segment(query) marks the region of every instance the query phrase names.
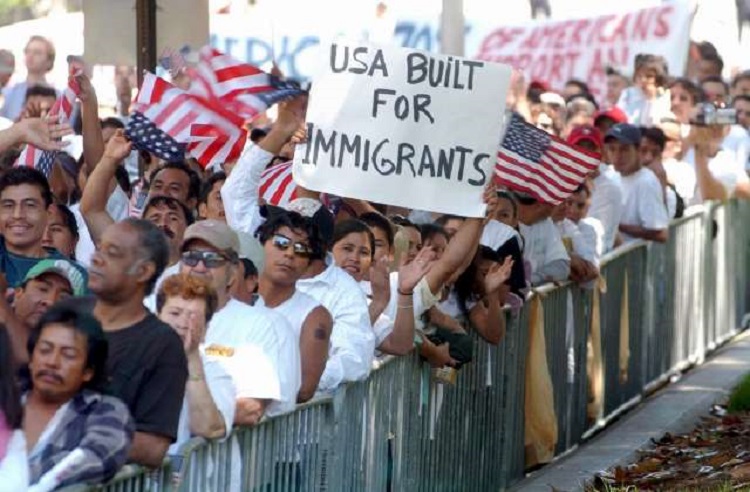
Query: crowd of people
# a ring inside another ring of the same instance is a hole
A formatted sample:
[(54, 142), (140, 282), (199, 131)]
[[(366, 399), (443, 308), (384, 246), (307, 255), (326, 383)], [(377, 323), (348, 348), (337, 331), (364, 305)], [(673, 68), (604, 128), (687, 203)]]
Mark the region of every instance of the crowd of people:
[[(59, 93), (44, 80), (56, 60), (53, 43), (35, 35), (25, 49), (26, 80), (4, 89), (3, 116), (9, 120), (0, 134), (0, 267), (6, 294), (0, 298), (0, 470), (0, 490), (48, 490), (75, 483), (107, 482), (127, 462), (156, 468), (190, 438), (225, 439), (235, 426), (251, 426), (350, 382), (365, 379), (383, 357), (416, 354), (432, 367), (458, 369), (472, 360), (472, 330), (490, 345), (503, 343), (506, 306), (516, 313), (535, 285), (571, 280), (588, 289), (598, 277), (602, 255), (633, 240), (667, 242), (670, 221), (701, 201), (750, 196), (750, 72), (740, 73), (728, 85), (721, 77), (723, 65), (714, 47), (702, 43), (687, 77), (671, 77), (661, 56), (636, 56), (632, 78), (610, 69), (606, 99), (597, 102), (583, 81), (570, 80), (561, 92), (515, 73), (507, 108), (571, 145), (601, 156), (601, 165), (564, 203), (553, 205), (527, 194), (490, 185), (485, 189), (486, 218), (463, 218), (326, 195), (297, 187), (296, 198), (282, 208), (265, 202), (258, 196), (264, 170), (292, 158), (294, 147), (304, 141), (306, 95), (279, 104), (274, 124), (252, 130), (240, 160), (205, 170), (192, 158), (169, 163), (134, 148), (123, 131), (127, 116), (100, 118), (97, 96), (85, 72), (74, 76), (81, 89), (72, 126), (44, 117)], [(50, 174), (15, 164), (23, 144), (56, 152)], [(737, 124), (699, 124), (708, 102), (721, 109), (736, 108)], [(140, 158), (147, 165), (134, 180), (127, 167)], [(59, 138), (78, 134), (77, 151)], [(0, 51), (3, 73), (15, 63)]]

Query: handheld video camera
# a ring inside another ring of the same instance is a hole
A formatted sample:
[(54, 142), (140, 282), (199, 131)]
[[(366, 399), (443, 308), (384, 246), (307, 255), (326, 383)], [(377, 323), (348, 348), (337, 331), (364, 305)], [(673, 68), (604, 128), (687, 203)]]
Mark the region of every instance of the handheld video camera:
[(698, 106), (698, 110), (695, 116), (691, 119), (691, 123), (700, 126), (724, 126), (737, 124), (737, 113), (736, 109), (730, 108), (718, 107), (711, 103), (703, 103)]

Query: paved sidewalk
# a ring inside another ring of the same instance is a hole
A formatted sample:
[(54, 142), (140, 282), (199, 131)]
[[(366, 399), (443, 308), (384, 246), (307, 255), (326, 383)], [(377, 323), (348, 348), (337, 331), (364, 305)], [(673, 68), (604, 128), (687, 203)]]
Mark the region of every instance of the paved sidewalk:
[(512, 490), (528, 492), (539, 491), (550, 492), (553, 488), (564, 491), (582, 490), (582, 484), (597, 472), (614, 466), (632, 461), (637, 450), (648, 446), (651, 438), (660, 438), (665, 432), (678, 433), (689, 431), (700, 416), (708, 412), (712, 404), (724, 398), (746, 373), (750, 372), (750, 332), (745, 332), (720, 350), (702, 365), (690, 371), (676, 383), (662, 389), (625, 415), (616, 423), (566, 457), (540, 470), (515, 486)]

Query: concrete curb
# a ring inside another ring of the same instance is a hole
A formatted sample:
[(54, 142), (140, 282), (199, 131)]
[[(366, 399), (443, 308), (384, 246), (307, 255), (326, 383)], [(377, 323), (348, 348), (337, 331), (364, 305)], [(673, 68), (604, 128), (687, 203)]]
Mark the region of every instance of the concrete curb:
[(652, 438), (657, 439), (667, 432), (674, 434), (683, 433), (691, 430), (700, 417), (707, 414), (712, 405), (726, 398), (742, 377), (750, 371), (750, 332), (744, 332), (720, 349), (701, 365), (689, 371), (678, 381), (653, 394), (637, 407), (624, 415), (621, 419), (570, 454), (536, 472), (513, 487), (512, 491), (549, 492), (554, 489), (565, 491), (583, 490), (582, 485), (600, 471), (635, 460), (637, 450), (649, 447)]

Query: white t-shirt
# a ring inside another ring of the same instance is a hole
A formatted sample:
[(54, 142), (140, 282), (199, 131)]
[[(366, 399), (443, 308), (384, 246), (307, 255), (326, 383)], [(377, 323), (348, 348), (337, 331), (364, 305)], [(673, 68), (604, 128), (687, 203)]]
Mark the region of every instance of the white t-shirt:
[[(200, 353), (203, 365), (204, 378), (212, 399), (223, 419), (227, 437), (233, 428), (236, 405), (236, 391), (232, 378), (225, 370), (219, 360), (215, 358), (207, 358), (204, 353), (204, 347), (200, 347)], [(189, 440), (192, 436), (190, 430), (190, 418), (187, 397), (186, 393), (181, 410), (178, 426), (176, 441), (170, 446), (168, 454), (178, 454), (180, 446)]]
[[(670, 225), (662, 187), (656, 175), (650, 169), (642, 168), (628, 176), (622, 176), (623, 204), (623, 214), (620, 221), (621, 224), (638, 226), (652, 230), (666, 229)], [(627, 242), (638, 239), (622, 233), (623, 240)]]
[(555, 224), (565, 244), (566, 238), (570, 240), (570, 244), (572, 251), (583, 259), (594, 264), (598, 264), (597, 247), (597, 238), (593, 227), (582, 222), (577, 224), (566, 218)]
[(604, 252), (604, 243), (605, 229), (599, 220), (591, 217), (585, 217), (577, 224), (579, 230), (587, 244), (593, 244), (594, 248), (593, 253), (594, 251), (595, 264), (599, 267), (599, 261)]
[(738, 167), (739, 167), (745, 170), (750, 170), (750, 134), (745, 128), (740, 125), (732, 125), (729, 133), (723, 141), (721, 147), (726, 150), (733, 152), (737, 161)]
[(551, 219), (547, 218), (529, 226), (519, 222), (519, 228), (524, 241), (524, 250), (523, 252), (524, 260), (528, 262), (532, 273), (532, 277), (546, 265), (554, 261), (561, 260), (569, 260), (568, 254), (558, 231)]
[[(211, 320), (207, 331), (205, 344), (207, 357), (214, 357), (222, 361), (224, 368), (233, 378), (237, 391), (237, 398), (254, 398), (275, 400), (270, 406), (279, 412), (294, 408), (301, 381), (299, 354), (299, 346), (295, 339), (292, 328), (283, 316), (264, 307), (247, 305), (232, 298)], [(259, 348), (260, 352), (254, 351)]]
[(671, 98), (669, 90), (661, 90), (661, 93), (653, 99), (649, 100), (639, 87), (633, 86), (627, 88), (622, 92), (618, 101), (617, 105), (627, 116), (629, 124), (644, 126), (653, 126), (659, 124), (665, 118), (671, 116)]
[(609, 165), (602, 163), (599, 167), (599, 174), (593, 181), (593, 188), (588, 216), (596, 219), (601, 223), (604, 228), (604, 244), (605, 252), (610, 251), (613, 247), (621, 218), (623, 205), (621, 182), (620, 175)]
[[(302, 326), (311, 312), (321, 305), (318, 301), (308, 295), (295, 289), (293, 296), (278, 306), (269, 309), (285, 317), (296, 334), (297, 342), (299, 344)], [(267, 307), (262, 297), (259, 296), (255, 305), (263, 307)]]

